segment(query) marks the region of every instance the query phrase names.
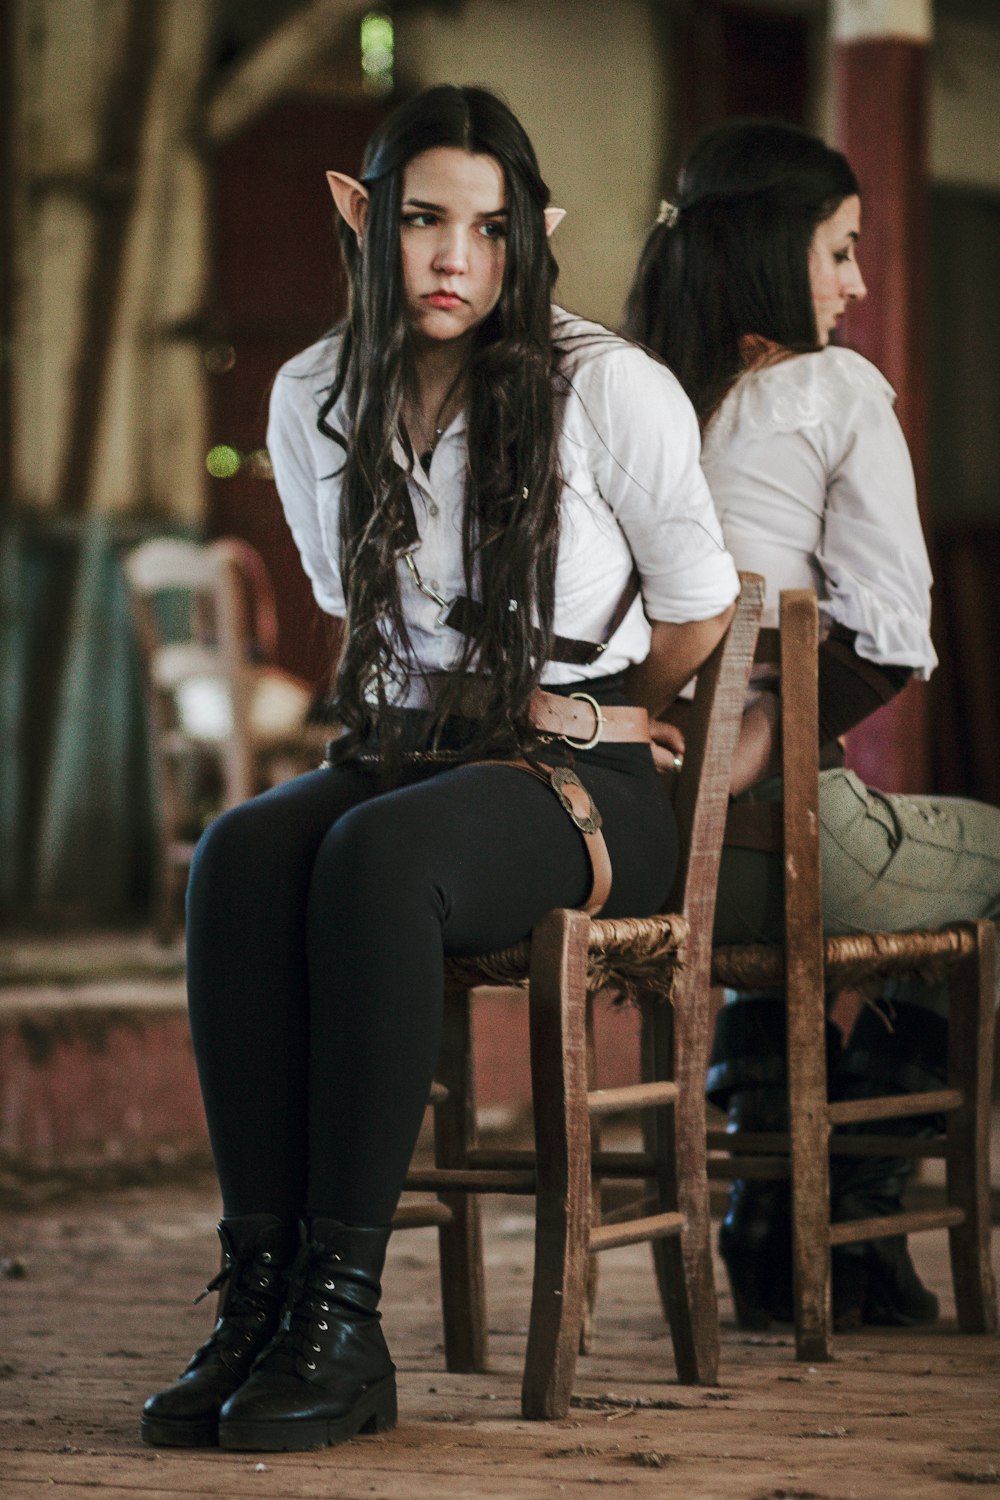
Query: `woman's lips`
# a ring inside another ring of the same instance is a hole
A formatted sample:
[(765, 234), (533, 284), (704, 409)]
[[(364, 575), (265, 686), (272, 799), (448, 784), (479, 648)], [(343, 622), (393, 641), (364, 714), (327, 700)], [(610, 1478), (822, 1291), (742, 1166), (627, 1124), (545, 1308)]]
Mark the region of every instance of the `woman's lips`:
[(461, 305), (464, 299), (452, 292), (434, 292), (425, 296), (424, 300), (432, 306), (444, 309), (450, 309)]

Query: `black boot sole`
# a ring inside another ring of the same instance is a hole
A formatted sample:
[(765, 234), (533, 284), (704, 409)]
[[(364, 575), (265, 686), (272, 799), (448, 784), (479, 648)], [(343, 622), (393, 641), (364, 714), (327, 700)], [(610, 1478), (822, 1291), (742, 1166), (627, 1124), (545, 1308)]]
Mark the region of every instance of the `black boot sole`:
[(143, 1416), (140, 1420), (140, 1434), (142, 1442), (155, 1447), (177, 1447), (192, 1448), (217, 1447), (219, 1443), (219, 1430), (218, 1415), (208, 1418), (176, 1420)]
[(335, 1418), (281, 1419), (270, 1421), (246, 1421), (223, 1419), (219, 1424), (218, 1439), (221, 1449), (241, 1451), (299, 1451), (338, 1445), (362, 1433), (377, 1433), (391, 1430), (397, 1424), (397, 1404), (395, 1376), (390, 1375), (365, 1391), (349, 1412)]

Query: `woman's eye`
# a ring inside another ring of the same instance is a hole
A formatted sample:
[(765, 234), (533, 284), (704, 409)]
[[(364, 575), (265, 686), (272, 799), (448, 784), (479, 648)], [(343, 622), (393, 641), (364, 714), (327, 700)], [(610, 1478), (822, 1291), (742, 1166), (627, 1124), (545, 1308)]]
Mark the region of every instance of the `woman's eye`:
[(413, 227), (429, 227), (433, 225), (437, 222), (436, 216), (430, 212), (422, 211), (402, 215), (402, 222), (406, 225)]
[(834, 252), (834, 260), (839, 264), (846, 263), (850, 261), (852, 257), (850, 250), (842, 250)]
[(506, 237), (507, 231), (505, 223), (497, 221), (485, 222), (481, 227), (481, 232), (485, 238), (498, 240)]

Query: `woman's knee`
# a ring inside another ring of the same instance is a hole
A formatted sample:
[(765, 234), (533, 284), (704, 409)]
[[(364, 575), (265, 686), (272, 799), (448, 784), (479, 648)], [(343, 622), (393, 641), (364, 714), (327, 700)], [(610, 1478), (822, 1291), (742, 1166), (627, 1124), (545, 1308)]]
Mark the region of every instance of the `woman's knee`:
[(261, 799), (254, 799), (220, 813), (206, 828), (195, 847), (191, 862), (188, 889), (188, 901), (206, 883), (213, 885), (220, 881), (228, 883), (241, 872), (258, 865), (264, 851), (270, 849), (272, 820), (259, 805)]
[(411, 816), (405, 800), (388, 795), (352, 808), (327, 832), (317, 852), (313, 870), (311, 900), (323, 903), (333, 900), (341, 911), (347, 906), (365, 905), (374, 897), (383, 911), (416, 893), (435, 902), (438, 894), (430, 866), (432, 831), (421, 827)]

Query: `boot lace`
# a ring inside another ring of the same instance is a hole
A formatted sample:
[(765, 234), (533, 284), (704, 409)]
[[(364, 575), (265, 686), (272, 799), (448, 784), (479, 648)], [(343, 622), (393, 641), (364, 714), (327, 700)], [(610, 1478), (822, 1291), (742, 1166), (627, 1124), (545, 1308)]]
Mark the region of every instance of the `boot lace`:
[(224, 1264), (194, 1300), (195, 1305), (225, 1286), (228, 1290), (216, 1326), (194, 1357), (199, 1361), (212, 1352), (228, 1352), (242, 1357), (258, 1346), (269, 1322), (273, 1328), (279, 1293), (277, 1286), (279, 1277), (270, 1252), (260, 1252), (255, 1246), (236, 1254), (226, 1251)]
[(290, 1272), (286, 1302), (277, 1331), (265, 1350), (256, 1359), (254, 1369), (266, 1365), (269, 1370), (295, 1374), (300, 1356), (310, 1373), (317, 1368), (317, 1361), (323, 1350), (322, 1335), (329, 1331), (330, 1325), (327, 1315), (334, 1309), (334, 1317), (348, 1310), (352, 1316), (363, 1317), (364, 1313), (342, 1294), (336, 1276), (336, 1264), (341, 1258), (322, 1245), (309, 1240), (302, 1248)]

